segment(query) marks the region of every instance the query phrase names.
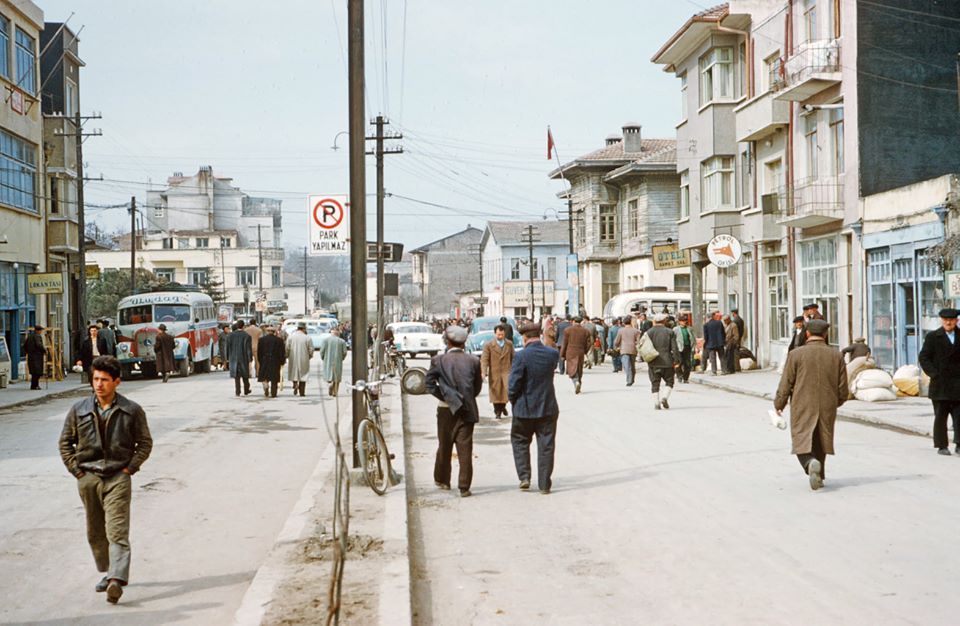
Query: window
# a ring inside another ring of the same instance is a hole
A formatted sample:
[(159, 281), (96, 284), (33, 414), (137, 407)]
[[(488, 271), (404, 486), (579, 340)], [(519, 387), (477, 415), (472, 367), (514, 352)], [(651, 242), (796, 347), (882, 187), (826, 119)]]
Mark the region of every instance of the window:
[(187, 271), (187, 282), (194, 285), (201, 286), (208, 282), (208, 272), (206, 268), (189, 268)]
[(689, 172), (688, 169), (680, 173), (680, 218), (685, 219), (689, 218), (690, 214)]
[(767, 273), (769, 306), (771, 311), (770, 320), (770, 339), (775, 340), (782, 340), (789, 339), (791, 335), (792, 318), (789, 313), (789, 286), (787, 272), (787, 263), (785, 255), (766, 259)]
[(700, 94), (700, 105), (702, 106), (717, 100), (729, 99), (733, 98), (733, 50), (730, 46), (713, 49), (700, 58), (700, 71), (701, 75)]
[(817, 115), (814, 113), (804, 117), (804, 139), (806, 162), (806, 171), (808, 179), (815, 179), (818, 177), (817, 162)]
[(59, 179), (53, 176), (50, 180), (50, 201), (51, 213), (56, 214), (60, 214), (59, 189)]
[(764, 194), (779, 194), (783, 183), (781, 174), (782, 168), (782, 161), (780, 158), (765, 163), (764, 180)]
[(803, 21), (804, 42), (810, 42), (817, 40), (818, 36), (818, 24), (816, 0), (804, 0), (803, 11)]
[(614, 205), (600, 205), (599, 210), (599, 241), (602, 243), (610, 243), (616, 241), (617, 234), (616, 229), (616, 211)]
[(280, 287), (282, 282), (281, 271), (282, 273), (282, 268), (279, 266), (273, 266), (271, 269), (271, 287)]
[(175, 279), (175, 268), (154, 268), (154, 273), (158, 280), (163, 280), (169, 282), (173, 282)]
[(190, 243), (189, 238), (184, 238), (180, 237), (182, 238), (177, 238), (177, 249), (186, 249), (190, 247)]
[(838, 175), (844, 173), (844, 131), (843, 108), (830, 109), (830, 118), (829, 118), (831, 141), (833, 148), (833, 174)]
[(525, 307), (515, 307), (513, 308), (514, 316), (517, 317), (525, 317), (527, 314), (527, 308)]
[(0, 14), (0, 75), (6, 78), (10, 78), (9, 61), (9, 35), (10, 21), (5, 17)]
[(520, 279), (520, 265), (521, 263), (519, 258), (511, 258), (510, 262), (511, 272), (511, 279), (514, 280)]
[(532, 263), (532, 267), (528, 278), (539, 278), (539, 258), (534, 258)]
[(687, 72), (685, 71), (680, 75), (681, 85), (681, 103), (682, 121), (687, 120), (688, 114), (687, 100), (688, 96), (688, 91)]
[(691, 289), (690, 273), (684, 274), (676, 274), (673, 276), (674, 286), (674, 291), (683, 292), (689, 292)]
[(157, 322), (191, 322), (191, 313), (190, 306), (177, 304), (173, 305), (158, 304), (154, 306), (154, 317)]
[(746, 43), (742, 42), (739, 46), (738, 66), (739, 80), (739, 91), (738, 96), (746, 96), (748, 91), (747, 86), (748, 68), (747, 64)]
[(638, 237), (639, 226), (638, 203), (637, 199), (628, 200), (627, 207), (627, 231), (626, 236), (632, 239)]
[(707, 210), (733, 206), (733, 180), (734, 158), (717, 156), (703, 162), (702, 169), (702, 207)]
[(765, 89), (768, 91), (781, 89), (783, 82), (783, 68), (780, 56), (780, 51), (778, 50), (764, 59), (764, 74), (766, 82)]
[(740, 161), (740, 170), (739, 175), (740, 184), (738, 188), (739, 198), (739, 206), (748, 206), (752, 205), (753, 199), (753, 171), (752, 156), (749, 148), (741, 152)]
[(257, 267), (236, 267), (236, 284), (239, 286), (246, 286), (248, 285), (255, 286), (257, 282)]
[[(232, 242), (231, 238), (227, 237), (221, 237), (220, 240), (220, 246), (224, 248), (232, 247), (231, 246), (231, 242)], [(419, 260), (419, 257), (414, 257), (414, 260), (417, 261)]]
[(195, 248), (205, 248), (209, 247), (209, 238), (206, 237), (200, 238), (199, 237), (195, 239)]
[(826, 238), (809, 241), (804, 241), (799, 244), (800, 252), (799, 256), (802, 291), (801, 296), (804, 302), (817, 302), (820, 306), (820, 310), (827, 322), (831, 324), (828, 339), (835, 344), (837, 340), (838, 313), (837, 274), (837, 242), (835, 238)]
[(163, 238), (162, 241), (162, 248), (165, 249), (173, 249), (173, 238)]
[(77, 86), (72, 81), (66, 80), (65, 100), (64, 105), (66, 115), (73, 119), (79, 108), (77, 96)]
[(120, 309), (119, 320), (119, 324), (126, 325), (152, 323), (153, 317), (152, 305), (142, 305), (133, 307)]
[(153, 210), (153, 214), (155, 219), (162, 219), (164, 216), (164, 208), (161, 206), (155, 206)]
[(30, 211), (37, 212), (35, 187), (36, 171), (36, 146), (4, 131), (0, 130), (0, 202), (12, 206)]
[(32, 95), (36, 95), (36, 62), (34, 48), (34, 39), (21, 29), (16, 27), (16, 63), (17, 71), (16, 75), (17, 85), (24, 91)]
[(557, 261), (556, 257), (549, 257), (547, 260), (547, 280), (556, 280), (556, 269)]

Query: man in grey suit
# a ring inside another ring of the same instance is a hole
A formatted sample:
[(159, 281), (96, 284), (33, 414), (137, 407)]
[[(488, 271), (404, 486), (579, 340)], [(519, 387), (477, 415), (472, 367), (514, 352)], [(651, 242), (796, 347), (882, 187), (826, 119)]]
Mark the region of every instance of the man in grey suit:
[(523, 336), (524, 349), (515, 354), (508, 382), (508, 395), (513, 407), (513, 420), (511, 430), (511, 443), (521, 491), (529, 489), (531, 476), (530, 445), (535, 435), (537, 440), (538, 482), (540, 493), (545, 495), (551, 493), (556, 429), (559, 411), (554, 386), (554, 371), (560, 356), (558, 350), (544, 345), (540, 341), (540, 324), (530, 323), (523, 326), (520, 331)]

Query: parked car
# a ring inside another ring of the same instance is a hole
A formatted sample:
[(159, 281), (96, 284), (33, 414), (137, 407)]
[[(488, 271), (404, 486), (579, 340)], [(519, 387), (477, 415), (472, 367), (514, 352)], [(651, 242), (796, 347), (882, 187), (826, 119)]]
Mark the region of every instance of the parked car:
[[(501, 323), (500, 316), (477, 317), (471, 323), (467, 340), (466, 351), (470, 353), (478, 356), (482, 354), (484, 344), (494, 337), (494, 328)], [(515, 350), (520, 351), (523, 346), (522, 340), (514, 318), (508, 316), (507, 321), (513, 329), (513, 343)]]
[(387, 325), (394, 335), (394, 343), (398, 351), (407, 354), (411, 359), (420, 354), (426, 354), (431, 357), (443, 351), (445, 347), (443, 336), (434, 332), (431, 326), (425, 323), (417, 322), (396, 322)]

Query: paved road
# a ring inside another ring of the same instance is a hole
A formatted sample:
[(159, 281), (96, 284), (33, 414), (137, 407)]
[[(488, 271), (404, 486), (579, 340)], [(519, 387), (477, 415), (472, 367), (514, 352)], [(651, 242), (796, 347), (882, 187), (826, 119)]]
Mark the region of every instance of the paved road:
[(56, 400), (42, 405), (0, 413), (0, 586), (4, 600), (0, 605), (0, 623), (81, 624), (184, 623), (229, 624), (242, 597), (328, 442), (316, 404), (317, 382), (313, 375), (306, 400), (295, 398), (288, 389), (274, 401), (265, 399), (258, 384), (250, 397), (236, 398), (228, 374), (217, 372), (180, 380), (124, 383), (119, 389), (146, 408), (155, 443), (151, 457), (135, 477), (132, 511), (132, 580), (118, 606), (107, 605), (104, 594), (94, 594), (93, 586), (99, 578), (86, 543), (82, 509), (73, 479), (58, 458), (57, 441), (65, 413), (74, 400)]
[(557, 378), (561, 410), (554, 493), (518, 492), (509, 444), (509, 420), (495, 421), (483, 395), (484, 419), (476, 431), (474, 497), (466, 499), (433, 488), (432, 468), (435, 439), (434, 401), (425, 396), (410, 399), (409, 427), (414, 604), (417, 624), (956, 624), (959, 561), (951, 546), (960, 510), (960, 457), (937, 457), (927, 439), (846, 423), (837, 423), (837, 455), (827, 461), (827, 488), (812, 493), (795, 457), (789, 455), (789, 435), (770, 426), (766, 416), (769, 402), (694, 385), (679, 386), (669, 411), (653, 411), (645, 370), (630, 390), (607, 366), (587, 372), (582, 396), (574, 396), (568, 380)]

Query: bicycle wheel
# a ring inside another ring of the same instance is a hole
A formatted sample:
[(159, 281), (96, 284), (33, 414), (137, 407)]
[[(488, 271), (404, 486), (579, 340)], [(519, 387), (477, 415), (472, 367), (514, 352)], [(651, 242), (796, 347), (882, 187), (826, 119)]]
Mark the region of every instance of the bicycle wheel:
[(379, 495), (384, 495), (390, 483), (390, 467), (389, 454), (386, 444), (380, 431), (370, 419), (365, 419), (360, 422), (358, 433), (358, 451), (364, 478), (373, 491)]

